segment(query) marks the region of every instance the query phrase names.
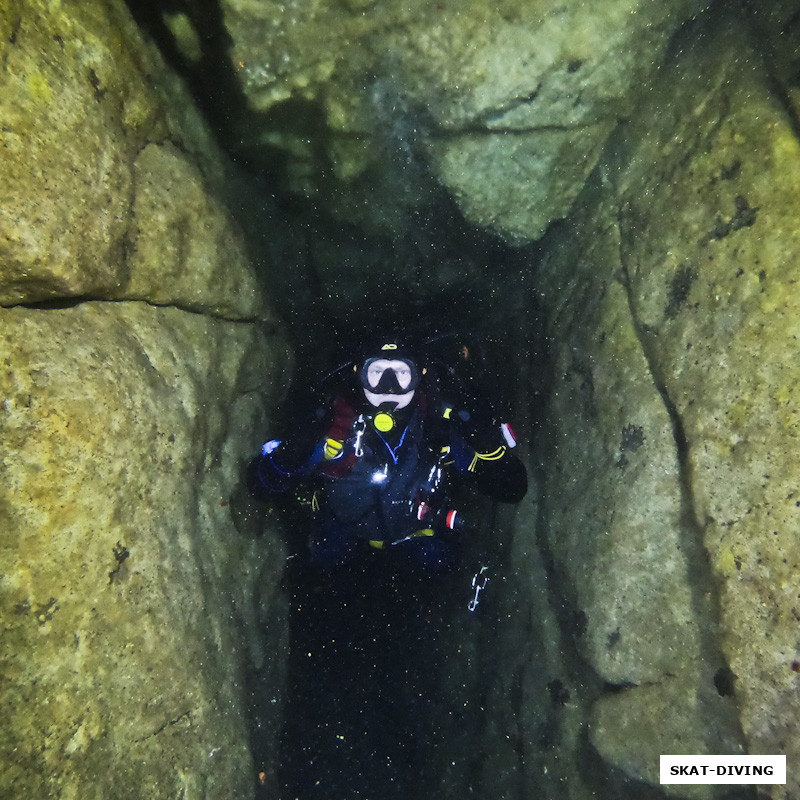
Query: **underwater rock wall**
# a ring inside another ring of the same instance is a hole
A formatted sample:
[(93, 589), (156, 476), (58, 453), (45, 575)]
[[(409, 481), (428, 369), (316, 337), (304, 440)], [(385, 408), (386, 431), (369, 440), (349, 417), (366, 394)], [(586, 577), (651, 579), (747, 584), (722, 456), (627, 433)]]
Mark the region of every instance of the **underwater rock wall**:
[[(314, 199), (336, 216), (372, 230), (400, 234), (444, 186), (472, 222), (520, 242), (538, 240), (550, 221), (566, 214), (618, 120), (635, 106), (643, 79), (658, 67), (672, 32), (706, 5), (695, 0), (653, 3), (610, 0), (601, 4), (520, 0), (450, 2), (353, 0), (347, 2), (222, 0), (222, 18), (231, 43), (229, 56), (237, 84), (258, 124), (248, 115), (242, 116), (239, 147), (257, 161), (266, 146), (286, 153), (289, 190)], [(191, 40), (176, 34), (176, 46), (183, 42), (188, 58)], [(184, 17), (198, 16), (186, 2)]]
[[(227, 504), (245, 458), (254, 451), (266, 425), (265, 407), (276, 402), (288, 358), (277, 324), (253, 270), (244, 238), (227, 209), (224, 191), (228, 168), (185, 90), (152, 46), (144, 42), (122, 3), (9, 2), (0, 11), (0, 354), (0, 428), (4, 447), (0, 467), (0, 651), (3, 722), (0, 728), (0, 797), (82, 798), (252, 797), (254, 777), (249, 745), (246, 673), (257, 669), (266, 692), (263, 736), (279, 725), (285, 643), (285, 606), (276, 587), (285, 555), (277, 538), (256, 544), (235, 534)], [(265, 642), (266, 618), (274, 639)]]
[[(800, 182), (800, 150), (794, 89), (781, 81), (779, 41), (764, 40), (742, 18), (721, 14), (684, 30), (639, 112), (616, 133), (568, 220), (544, 237), (540, 290), (552, 343), (553, 382), (541, 435), (544, 484), (541, 534), (554, 559), (553, 575), (582, 621), (573, 638), (586, 670), (599, 678), (600, 693), (589, 709), (589, 740), (605, 761), (633, 778), (657, 785), (659, 753), (730, 752), (785, 753), (790, 764), (800, 755), (798, 671), (800, 579), (797, 367), (798, 293), (796, 204)], [(759, 797), (790, 798), (799, 792), (796, 774), (784, 786), (764, 787)], [(714, 796), (710, 787), (671, 787), (678, 796)]]

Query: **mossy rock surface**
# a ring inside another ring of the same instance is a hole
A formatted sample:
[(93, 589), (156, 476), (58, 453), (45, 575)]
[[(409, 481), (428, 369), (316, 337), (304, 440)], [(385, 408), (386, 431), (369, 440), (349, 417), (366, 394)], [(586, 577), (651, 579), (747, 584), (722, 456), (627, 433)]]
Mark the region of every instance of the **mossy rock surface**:
[(239, 479), (240, 454), (254, 449), (253, 433), (264, 421), (251, 369), (257, 362), (265, 375), (276, 367), (267, 343), (254, 328), (140, 303), (88, 303), (62, 311), (0, 310), (4, 358), (0, 388), (5, 455), (2, 464), (1, 525), (4, 706), (2, 796), (99, 798), (113, 797), (247, 797), (253, 781), (243, 680), (246, 665), (282, 658), (281, 652), (265, 654), (259, 614), (282, 615), (282, 603), (269, 598), (282, 562), (280, 546), (240, 538), (233, 528), (227, 501)]
[[(652, 757), (674, 730), (674, 752), (696, 752), (680, 735), (682, 719), (688, 736), (714, 731), (713, 743), (735, 749), (737, 740), (752, 753), (799, 753), (796, 658), (800, 552), (795, 534), (799, 521), (796, 375), (798, 238), (795, 223), (800, 161), (790, 96), (779, 93), (751, 30), (737, 21), (710, 19), (686, 30), (675, 64), (653, 85), (641, 115), (617, 132), (567, 225), (544, 242), (551, 255), (543, 276), (551, 309), (551, 329), (563, 343), (556, 347), (560, 378), (550, 406), (559, 436), (553, 441), (552, 496), (575, 497), (574, 507), (554, 505), (550, 514), (551, 545), (578, 598), (590, 594), (585, 651), (602, 676), (608, 674), (608, 656), (625, 645), (626, 625), (601, 650), (591, 628), (615, 606), (599, 588), (616, 582), (618, 596), (628, 597), (642, 628), (629, 645), (644, 663), (658, 664), (663, 676), (621, 684), (640, 686), (601, 700), (595, 711), (595, 745), (602, 754), (633, 777), (658, 783)], [(640, 522), (640, 558), (629, 557), (626, 571), (589, 575), (595, 545), (562, 528), (568, 518), (595, 537), (611, 537)], [(626, 497), (613, 488), (622, 471), (635, 480), (642, 459), (656, 467), (659, 450), (667, 460)], [(635, 723), (680, 694), (694, 700), (653, 728)], [(650, 585), (671, 575), (676, 582), (659, 611), (648, 603)], [(626, 298), (615, 324), (598, 312), (614, 294)], [(619, 412), (631, 403), (630, 424), (642, 427), (642, 438), (620, 422)], [(771, 790), (774, 797), (792, 797), (798, 786), (793, 782)], [(568, 348), (562, 332), (581, 332)], [(661, 550), (673, 536), (673, 559)], [(673, 625), (684, 616), (683, 637)], [(680, 656), (669, 668), (669, 653)]]
[(12, 1), (0, 9), (0, 22), (6, 34), (0, 44), (0, 93), (3, 97), (0, 172), (0, 304), (8, 305), (64, 298), (138, 299), (236, 318), (270, 317), (263, 295), (255, 278), (242, 235), (227, 209), (224, 184), (229, 168), (185, 86), (167, 66), (154, 44), (145, 41), (122, 2), (72, 4)]
[(0, 598), (3, 717), (0, 763), (0, 797), (109, 798), (250, 797), (254, 778), (249, 746), (245, 672), (258, 669), (275, 703), (264, 737), (276, 734), (282, 687), (286, 611), (277, 586), (284, 556), (279, 540), (245, 540), (234, 531), (227, 502), (240, 480), (241, 463), (256, 450), (265, 424), (265, 408), (281, 391), (287, 355), (240, 231), (229, 210), (226, 183), (232, 171), (185, 87), (139, 30), (123, 2), (62, 3), (10, 1), (0, 9), (0, 146), (0, 353), (0, 426), (3, 442), (0, 495)]

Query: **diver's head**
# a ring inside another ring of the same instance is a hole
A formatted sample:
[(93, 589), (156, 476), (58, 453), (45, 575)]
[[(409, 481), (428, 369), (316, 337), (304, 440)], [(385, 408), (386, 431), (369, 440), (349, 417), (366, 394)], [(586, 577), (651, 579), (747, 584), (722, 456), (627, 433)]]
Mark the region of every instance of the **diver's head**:
[(413, 399), (420, 380), (420, 373), (413, 355), (406, 347), (395, 341), (384, 341), (375, 347), (366, 351), (359, 373), (360, 384), (369, 403), (376, 408), (386, 408), (393, 411), (405, 408)]

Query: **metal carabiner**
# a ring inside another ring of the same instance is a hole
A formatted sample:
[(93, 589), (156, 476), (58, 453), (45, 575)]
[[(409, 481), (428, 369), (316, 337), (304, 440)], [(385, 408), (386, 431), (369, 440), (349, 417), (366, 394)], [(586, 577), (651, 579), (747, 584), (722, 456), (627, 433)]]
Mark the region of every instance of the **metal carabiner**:
[(354, 428), (356, 432), (356, 436), (354, 446), (354, 452), (356, 457), (359, 458), (363, 456), (363, 449), (361, 445), (361, 441), (366, 427), (366, 422), (363, 414), (360, 414), (355, 424)]
[(483, 575), (489, 568), (484, 565), (473, 577), (472, 582), (472, 586), (475, 591), (472, 599), (468, 604), (468, 609), (471, 613), (475, 611), (479, 603), (478, 599), (480, 592), (484, 590), (489, 580), (488, 576), (484, 576), (481, 584), (480, 580)]

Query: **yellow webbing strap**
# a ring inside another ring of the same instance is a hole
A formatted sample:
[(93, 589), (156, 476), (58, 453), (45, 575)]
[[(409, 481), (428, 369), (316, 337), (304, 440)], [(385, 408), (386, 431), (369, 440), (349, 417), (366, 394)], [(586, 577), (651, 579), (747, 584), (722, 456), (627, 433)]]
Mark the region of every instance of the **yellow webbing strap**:
[(505, 455), (507, 448), (502, 445), (495, 450), (489, 453), (480, 453), (476, 452), (474, 457), (468, 469), (468, 470), (473, 472), (479, 460), (490, 461), (495, 461), (500, 459)]

